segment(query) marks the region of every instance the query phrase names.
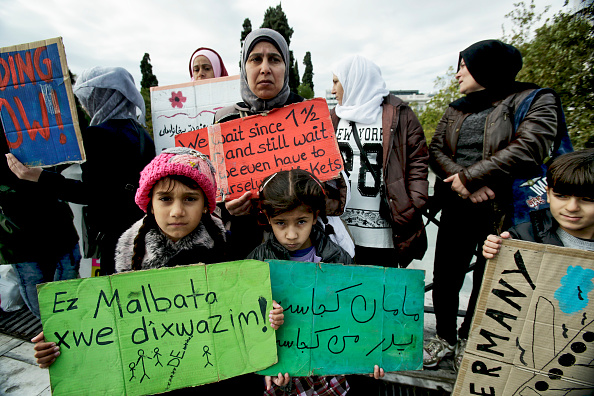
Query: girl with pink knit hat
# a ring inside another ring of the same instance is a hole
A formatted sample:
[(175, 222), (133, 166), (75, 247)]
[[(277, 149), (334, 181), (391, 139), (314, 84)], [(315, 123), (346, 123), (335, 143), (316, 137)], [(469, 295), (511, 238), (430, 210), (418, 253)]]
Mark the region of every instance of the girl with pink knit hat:
[(224, 261), (225, 230), (220, 219), (211, 215), (216, 207), (215, 199), (216, 191), (215, 170), (207, 157), (196, 151), (185, 148), (171, 148), (164, 151), (150, 162), (141, 173), (139, 185), (135, 197), (136, 204), (146, 213), (145, 217), (134, 224), (120, 236), (115, 254), (116, 272), (191, 264), (199, 262), (210, 263)]
[[(213, 214), (216, 207), (215, 199), (217, 186), (215, 178), (215, 170), (207, 157), (197, 151), (187, 148), (170, 148), (163, 151), (148, 164), (141, 173), (139, 187), (135, 196), (135, 202), (147, 215), (123, 233), (118, 242), (115, 258), (116, 272), (130, 271), (199, 263), (213, 263), (225, 261), (225, 231), (222, 221)], [(230, 394), (241, 388), (243, 394), (262, 394), (264, 390), (264, 377), (254, 374), (247, 374), (219, 382), (200, 386), (199, 391), (200, 395)], [(52, 364), (59, 355), (59, 347), (44, 340), (35, 345), (35, 356), (40, 367), (45, 368)], [(269, 316), (272, 327), (276, 329), (284, 322), (283, 310), (275, 301)]]

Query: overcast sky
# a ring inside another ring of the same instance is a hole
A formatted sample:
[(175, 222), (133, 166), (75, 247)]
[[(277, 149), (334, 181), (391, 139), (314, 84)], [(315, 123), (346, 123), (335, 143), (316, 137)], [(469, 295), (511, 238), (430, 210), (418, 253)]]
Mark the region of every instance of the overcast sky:
[[(59, 36), (63, 37), (69, 67), (76, 75), (86, 68), (97, 66), (121, 66), (132, 72), (138, 87), (141, 79), (139, 64), (145, 52), (150, 54), (154, 73), (162, 86), (189, 81), (188, 63), (191, 53), (200, 46), (211, 47), (220, 53), (230, 74), (239, 74), (240, 35), (244, 18), (250, 18), (253, 28), (260, 27), (266, 8), (278, 5), (279, 0), (216, 0), (211, 2), (191, 0), (0, 0), (0, 48)], [(433, 91), (435, 78), (445, 73), (448, 67), (456, 65), (459, 51), (478, 40), (502, 37), (502, 25), (511, 28), (509, 20), (504, 17), (518, 0), (362, 0), (327, 1), (323, 0), (283, 1), (282, 7), (294, 32), (290, 46), (300, 63), (299, 68), (301, 75), (305, 68), (301, 62), (307, 50), (313, 55), (315, 96), (324, 96), (331, 83), (333, 65), (348, 54), (362, 54), (380, 65), (389, 89), (415, 89), (425, 93)], [(562, 9), (564, 0), (534, 0), (539, 12), (548, 4), (555, 13)]]

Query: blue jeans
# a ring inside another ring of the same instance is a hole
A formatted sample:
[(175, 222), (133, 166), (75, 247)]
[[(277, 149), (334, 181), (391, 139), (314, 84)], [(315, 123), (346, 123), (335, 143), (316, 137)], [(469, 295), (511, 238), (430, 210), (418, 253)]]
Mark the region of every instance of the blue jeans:
[(40, 318), (39, 305), (36, 286), (37, 284), (55, 281), (73, 279), (77, 278), (81, 257), (78, 242), (71, 252), (67, 253), (56, 262), (39, 261), (37, 262), (25, 262), (12, 265), (18, 275), (20, 292), (27, 306), (36, 317)]

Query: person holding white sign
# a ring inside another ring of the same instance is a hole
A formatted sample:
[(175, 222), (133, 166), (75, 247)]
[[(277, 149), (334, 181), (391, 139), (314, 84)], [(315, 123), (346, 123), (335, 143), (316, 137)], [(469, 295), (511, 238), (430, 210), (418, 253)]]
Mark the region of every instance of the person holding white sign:
[(222, 59), (218, 53), (210, 48), (200, 47), (191, 55), (189, 66), (190, 76), (192, 81), (196, 81), (213, 78), (229, 76)]

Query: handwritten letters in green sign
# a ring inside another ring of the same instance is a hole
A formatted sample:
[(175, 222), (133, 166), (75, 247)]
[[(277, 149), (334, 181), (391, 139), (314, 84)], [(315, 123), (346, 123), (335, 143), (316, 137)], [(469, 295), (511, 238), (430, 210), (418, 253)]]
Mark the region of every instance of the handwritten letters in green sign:
[(376, 363), (387, 371), (416, 370), (422, 368), (424, 296), (424, 272), (419, 270), (333, 264), (319, 264), (271, 260), (270, 265), (273, 298), (284, 306), (285, 322), (276, 333), (279, 359), (278, 364), (259, 372), (271, 375), (287, 372), (294, 376), (343, 374), (372, 372)]
[(81, 279), (40, 285), (38, 292), (45, 338), (60, 345), (61, 355), (49, 369), (53, 394), (150, 394), (213, 382), (262, 369), (276, 363), (275, 331), (269, 326), (268, 313), (272, 308), (269, 267), (267, 263), (252, 260), (208, 265), (198, 265), (125, 273), (107, 277)]

